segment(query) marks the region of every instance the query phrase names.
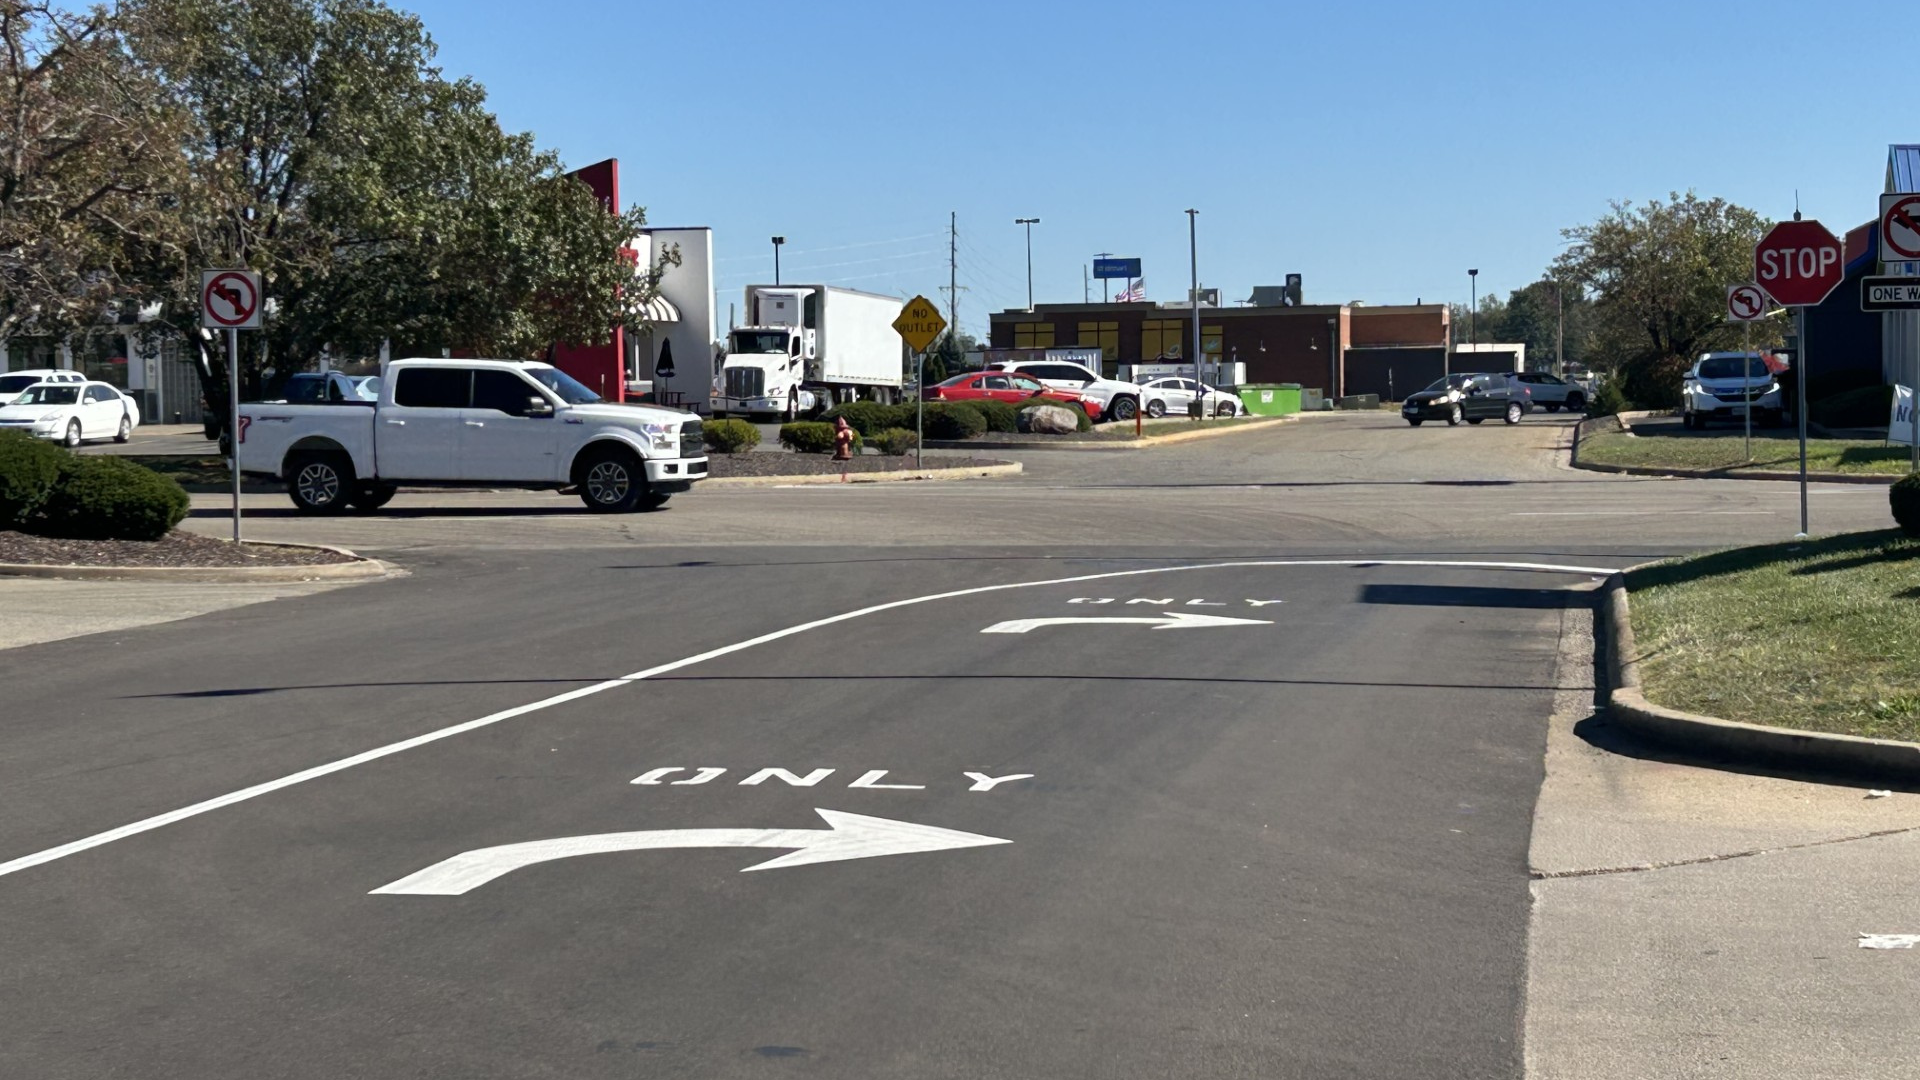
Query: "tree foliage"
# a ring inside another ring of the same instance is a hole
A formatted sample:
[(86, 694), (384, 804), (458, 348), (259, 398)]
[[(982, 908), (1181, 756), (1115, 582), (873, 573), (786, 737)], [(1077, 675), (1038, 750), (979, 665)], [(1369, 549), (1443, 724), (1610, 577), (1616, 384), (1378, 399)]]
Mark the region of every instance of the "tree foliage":
[[(1592, 293), (1597, 322), (1594, 328), (1595, 346), (1619, 370), (1627, 396), (1644, 406), (1669, 404), (1677, 398), (1681, 374), (1698, 352), (1739, 346), (1740, 331), (1725, 324), (1725, 286), (1749, 279), (1754, 247), (1771, 224), (1759, 214), (1719, 198), (1703, 199), (1691, 192), (1639, 205), (1620, 201), (1598, 222), (1563, 230), (1572, 245), (1554, 264), (1553, 276)], [(1755, 345), (1776, 343), (1770, 336)]]

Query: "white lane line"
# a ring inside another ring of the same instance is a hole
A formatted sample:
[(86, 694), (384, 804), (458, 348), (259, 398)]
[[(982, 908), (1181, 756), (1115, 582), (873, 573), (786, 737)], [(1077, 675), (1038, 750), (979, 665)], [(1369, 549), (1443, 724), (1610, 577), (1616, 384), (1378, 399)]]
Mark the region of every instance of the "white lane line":
[(1875, 949), (1912, 949), (1920, 940), (1920, 934), (1876, 934), (1860, 933), (1858, 944), (1860, 948)]
[(1510, 512), (1509, 516), (1659, 516), (1665, 517), (1676, 516), (1775, 516), (1777, 512), (1761, 510), (1735, 511), (1671, 511), (1649, 510), (1623, 510), (1619, 511), (1573, 511), (1551, 512)]
[(2, 877), (232, 805), (438, 741), (816, 629), (891, 610), (937, 601), (1001, 591), (1193, 570), (1300, 566), (1366, 568), (1388, 566), (1499, 570), (1608, 576), (1615, 572), (1612, 568), (1517, 562), (1372, 559), (1321, 559), (1232, 562), (1134, 569), (1029, 582), (988, 585), (889, 602), (807, 622), (529, 703), (375, 748), (1, 863)]

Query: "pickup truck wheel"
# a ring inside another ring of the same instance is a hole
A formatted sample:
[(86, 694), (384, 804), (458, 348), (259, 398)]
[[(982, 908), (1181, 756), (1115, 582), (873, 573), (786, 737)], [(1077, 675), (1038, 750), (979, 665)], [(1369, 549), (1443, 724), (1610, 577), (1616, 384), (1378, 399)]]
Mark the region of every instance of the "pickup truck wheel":
[(588, 511), (600, 513), (620, 513), (634, 510), (648, 493), (645, 477), (638, 459), (630, 452), (622, 450), (601, 450), (582, 462), (579, 473), (579, 494)]
[(385, 506), (396, 494), (397, 489), (394, 485), (376, 484), (360, 484), (348, 501), (354, 510), (364, 513), (371, 513)]
[(285, 477), (289, 495), (297, 511), (309, 514), (338, 514), (345, 510), (356, 488), (351, 462), (342, 454), (331, 452), (307, 452), (293, 456), (288, 463)]

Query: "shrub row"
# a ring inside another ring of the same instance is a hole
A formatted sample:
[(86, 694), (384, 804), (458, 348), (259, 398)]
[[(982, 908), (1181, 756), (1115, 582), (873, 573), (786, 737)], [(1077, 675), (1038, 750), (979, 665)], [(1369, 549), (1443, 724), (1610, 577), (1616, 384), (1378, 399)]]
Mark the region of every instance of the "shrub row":
[(0, 528), (73, 539), (158, 540), (186, 517), (190, 501), (185, 491), (174, 480), (116, 456), (78, 456), (18, 432), (0, 432)]
[(892, 456), (903, 456), (911, 453), (918, 448), (919, 440), (915, 431), (901, 428), (892, 428), (883, 432), (875, 438), (875, 443), (882, 453)]
[[(779, 429), (779, 442), (784, 446), (798, 453), (830, 453), (834, 450), (835, 434), (835, 425), (829, 422), (815, 421), (798, 421), (784, 424)], [(862, 435), (856, 430), (854, 434), (853, 452), (858, 453), (863, 443)]]
[(750, 450), (762, 440), (758, 427), (749, 421), (740, 419), (717, 419), (707, 421), (703, 427), (703, 439), (707, 448), (715, 452), (730, 454)]
[[(1018, 414), (1022, 410), (1043, 405), (1061, 405), (1077, 413), (1079, 431), (1091, 430), (1091, 421), (1082, 405), (1036, 400), (1019, 405), (989, 400), (927, 402), (925, 424), (926, 438), (942, 440), (965, 438), (985, 432), (1010, 433), (1019, 431)], [(844, 417), (852, 429), (870, 439), (890, 429), (914, 429), (918, 407), (913, 403), (890, 405), (863, 401), (839, 405), (823, 414), (823, 420), (829, 422)], [(971, 421), (951, 419), (961, 411), (978, 415), (982, 426), (976, 431)]]

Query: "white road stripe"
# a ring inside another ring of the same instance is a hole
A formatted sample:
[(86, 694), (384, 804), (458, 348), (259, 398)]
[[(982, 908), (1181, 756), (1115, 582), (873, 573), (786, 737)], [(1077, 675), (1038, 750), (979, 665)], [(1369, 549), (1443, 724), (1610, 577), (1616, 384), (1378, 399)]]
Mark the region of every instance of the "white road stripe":
[(1028, 582), (1007, 583), (956, 590), (875, 605), (797, 625), (498, 712), (379, 747), (137, 821), (0, 864), (1, 877), (160, 828), (187, 819), (448, 738), (675, 671), (795, 635), (885, 611), (936, 601), (1001, 591), (1184, 571), (1237, 568), (1311, 566), (1365, 568), (1387, 566), (1500, 570), (1609, 576), (1616, 571), (1611, 568), (1519, 562), (1369, 559), (1324, 559), (1233, 562), (1135, 569)]
[(1619, 511), (1573, 511), (1551, 512), (1510, 512), (1509, 516), (1658, 516), (1664, 517), (1679, 516), (1775, 516), (1777, 512), (1761, 510), (1735, 511), (1671, 511), (1649, 510), (1623, 510)]

